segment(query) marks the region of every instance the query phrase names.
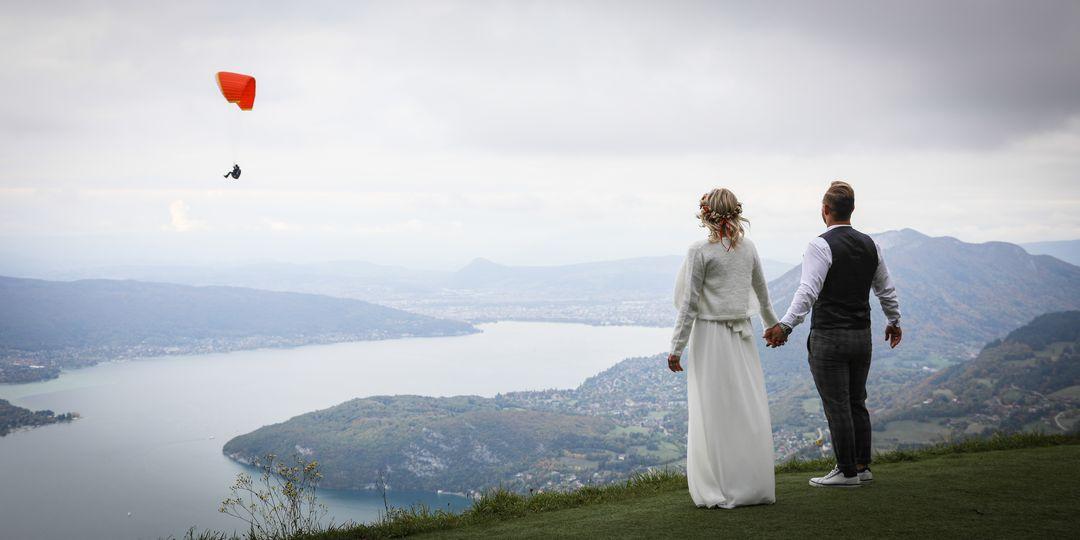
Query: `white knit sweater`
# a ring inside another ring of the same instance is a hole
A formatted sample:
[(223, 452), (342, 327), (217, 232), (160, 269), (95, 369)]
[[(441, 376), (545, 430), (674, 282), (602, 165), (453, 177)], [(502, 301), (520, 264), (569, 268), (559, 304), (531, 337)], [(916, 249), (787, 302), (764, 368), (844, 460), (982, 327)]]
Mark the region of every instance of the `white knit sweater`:
[(753, 243), (744, 237), (734, 249), (726, 249), (726, 244), (701, 241), (691, 245), (676, 282), (675, 293), (675, 306), (678, 312), (670, 353), (680, 356), (687, 343), (695, 320), (726, 321), (744, 320), (753, 315), (760, 315), (766, 328), (776, 325), (777, 319), (772, 307), (759, 256)]

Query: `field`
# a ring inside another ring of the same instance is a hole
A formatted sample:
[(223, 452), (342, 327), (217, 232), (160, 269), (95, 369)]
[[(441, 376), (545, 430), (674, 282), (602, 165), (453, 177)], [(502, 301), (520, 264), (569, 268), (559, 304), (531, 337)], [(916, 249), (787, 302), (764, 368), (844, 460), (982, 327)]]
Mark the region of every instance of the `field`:
[[(559, 537), (620, 538), (712, 538), (729, 537), (790, 538), (810, 536), (877, 538), (888, 537), (967, 538), (1016, 537), (1068, 538), (1080, 527), (1080, 467), (1074, 466), (1080, 459), (1080, 445), (942, 456), (927, 461), (888, 464), (875, 467), (876, 484), (852, 490), (818, 490), (807, 486), (808, 473), (790, 473), (777, 476), (777, 504), (729, 510), (696, 509), (684, 487), (678, 486), (651, 496), (532, 515), (518, 519), (465, 527), (421, 536), (425, 538), (550, 538)], [(1032, 477), (1046, 480), (1032, 484)]]
[[(777, 466), (777, 502), (773, 505), (723, 510), (697, 508), (688, 495), (685, 476), (671, 471), (655, 471), (620, 484), (601, 487), (590, 486), (564, 493), (539, 493), (525, 497), (506, 490), (492, 490), (461, 515), (422, 507), (390, 509), (390, 513), (375, 523), (355, 524), (295, 537), (291, 540), (352, 540), (421, 536), (425, 538), (702, 538), (734, 537), (789, 538), (815, 536), (850, 538), (924, 537), (929, 538), (995, 538), (999, 537), (1072, 538), (1080, 525), (1080, 466), (1080, 435), (1049, 435), (1026, 433), (973, 439), (910, 450), (895, 450), (875, 455), (875, 484), (848, 490), (811, 488), (807, 478), (832, 466), (827, 460), (792, 461)], [(231, 536), (211, 531), (189, 532), (186, 540), (230, 540)]]

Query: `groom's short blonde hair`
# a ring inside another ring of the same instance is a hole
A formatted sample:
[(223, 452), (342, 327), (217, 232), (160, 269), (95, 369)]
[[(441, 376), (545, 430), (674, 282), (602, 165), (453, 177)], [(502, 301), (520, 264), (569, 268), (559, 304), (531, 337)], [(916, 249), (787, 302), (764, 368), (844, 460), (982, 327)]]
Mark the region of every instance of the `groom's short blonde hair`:
[(847, 183), (842, 181), (833, 181), (823, 197), (823, 204), (829, 207), (831, 216), (837, 220), (844, 221), (849, 219), (854, 209), (855, 203), (855, 197), (853, 188)]

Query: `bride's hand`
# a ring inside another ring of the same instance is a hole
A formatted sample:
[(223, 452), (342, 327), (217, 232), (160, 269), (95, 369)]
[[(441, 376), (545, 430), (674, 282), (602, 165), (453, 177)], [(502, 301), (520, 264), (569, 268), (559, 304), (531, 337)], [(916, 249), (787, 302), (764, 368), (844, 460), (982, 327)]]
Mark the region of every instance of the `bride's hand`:
[(671, 371), (675, 372), (684, 371), (680, 364), (680, 357), (676, 355), (672, 354), (668, 358), (668, 366)]
[(779, 323), (766, 330), (763, 336), (767, 343), (767, 347), (776, 348), (783, 346), (786, 342), (788, 338), (788, 334)]

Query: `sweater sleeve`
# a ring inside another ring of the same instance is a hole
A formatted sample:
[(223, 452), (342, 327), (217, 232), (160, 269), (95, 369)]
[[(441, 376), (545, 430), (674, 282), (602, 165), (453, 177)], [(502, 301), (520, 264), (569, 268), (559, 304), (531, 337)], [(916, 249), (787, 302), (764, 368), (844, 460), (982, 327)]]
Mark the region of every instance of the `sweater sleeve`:
[(757, 297), (760, 308), (761, 317), (765, 328), (769, 328), (778, 323), (773, 307), (770, 300), (768, 288), (760, 258), (755, 248), (754, 253), (754, 261), (752, 275), (752, 286)]
[(680, 357), (688, 341), (695, 320), (698, 314), (698, 304), (704, 287), (705, 263), (703, 253), (695, 246), (690, 248), (683, 266), (683, 274), (679, 279), (685, 281), (685, 285), (677, 288), (679, 295), (676, 299), (678, 311), (670, 353)]

